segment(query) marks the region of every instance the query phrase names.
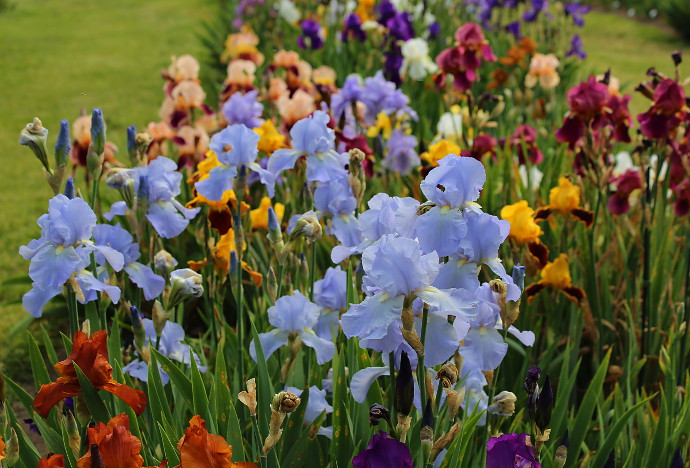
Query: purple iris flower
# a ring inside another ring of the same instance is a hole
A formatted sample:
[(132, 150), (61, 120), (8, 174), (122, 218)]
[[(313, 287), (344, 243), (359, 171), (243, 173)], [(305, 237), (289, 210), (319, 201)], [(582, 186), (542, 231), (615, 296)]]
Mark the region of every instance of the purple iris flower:
[[(100, 224), (94, 227), (93, 236), (96, 245), (104, 246), (108, 246), (122, 253), (124, 260), (124, 269), (127, 273), (129, 277), (137, 286), (143, 290), (145, 299), (148, 301), (156, 298), (162, 293), (165, 286), (165, 279), (154, 273), (152, 269), (148, 266), (137, 262), (140, 256), (139, 245), (133, 241), (132, 235), (118, 224), (114, 226), (104, 224)], [(99, 265), (104, 265), (105, 260), (101, 252), (96, 252), (96, 260)]]
[(417, 139), (414, 135), (405, 135), (400, 129), (395, 129), (391, 134), (386, 146), (385, 156), (382, 162), (383, 166), (388, 169), (397, 172), (402, 175), (406, 175), (410, 173), (412, 169), (420, 164), (420, 158), (416, 151)]
[(369, 125), (373, 125), (376, 121), (378, 114), (383, 111), (389, 114), (403, 113), (409, 115), (412, 119), (417, 120), (417, 113), (408, 105), (409, 99), (400, 89), (396, 89), (395, 83), (386, 80), (382, 71), (378, 71), (374, 77), (365, 78), (365, 86), (361, 93), (360, 101), (364, 103), (366, 107), (364, 116), (365, 122)]
[(582, 60), (586, 59), (586, 54), (584, 50), (584, 46), (581, 38), (578, 34), (574, 34), (571, 40), (571, 46), (570, 50), (566, 54), (566, 58), (574, 55), (578, 57)]
[(118, 302), (120, 295), (119, 288), (107, 285), (84, 269), (90, 264), (89, 256), (91, 252), (99, 252), (115, 271), (120, 271), (124, 265), (123, 255), (112, 247), (96, 245), (91, 238), (96, 224), (96, 215), (82, 198), (70, 199), (60, 194), (49, 200), (49, 211), (38, 219), (37, 223), (42, 229), (40, 238), (32, 240), (25, 246), (20, 247), (19, 252), (25, 260), (30, 260), (29, 275), (33, 282), (31, 290), (24, 295), (23, 304), (26, 310), (35, 317), (39, 317), (45, 304), (51, 299), (62, 292), (62, 286), (74, 273), (84, 294), (85, 299), (90, 291), (106, 291), (113, 302)]
[(347, 284), (347, 274), (338, 266), (328, 268), (323, 278), (314, 283), (314, 302), (321, 307), (320, 315), (314, 330), (319, 337), (332, 340), (336, 337), (339, 326), (340, 312), (347, 308), (347, 300), (346, 296)]
[(362, 25), (361, 20), (357, 14), (351, 13), (346, 17), (343, 30), (341, 36), (343, 42), (347, 42), (351, 37), (354, 38), (360, 42), (364, 42), (366, 39), (366, 32), (362, 29)]
[(385, 26), (387, 22), (398, 14), (398, 11), (390, 0), (385, 0), (376, 7), (376, 9), (378, 12), (379, 16), (377, 20), (379, 23)]
[(225, 192), (233, 189), (233, 182), (238, 173), (238, 169), (242, 166), (258, 174), (260, 179), (266, 186), (270, 197), (272, 197), (275, 179), (269, 171), (261, 167), (256, 161), (258, 153), (258, 143), (260, 138), (258, 134), (243, 124), (236, 124), (225, 128), (211, 138), (209, 148), (216, 153), (222, 165), (214, 168), (209, 172), (209, 177), (196, 183), (195, 187), (198, 193), (210, 200), (219, 201)]
[(411, 16), (409, 12), (403, 12), (397, 14), (388, 20), (385, 25), (389, 30), (389, 34), (397, 41), (406, 41), (416, 36), (415, 33)]
[(576, 26), (580, 27), (584, 27), (584, 15), (590, 11), (590, 7), (588, 5), (584, 5), (580, 3), (568, 3), (564, 4), (566, 15), (573, 17), (573, 22)]
[(547, 11), (548, 5), (548, 0), (531, 0), (532, 8), (524, 13), (522, 19), (526, 22), (532, 22), (536, 21), (539, 15), (543, 12), (551, 21), (554, 17)]
[(506, 31), (513, 35), (516, 40), (520, 40), (523, 36), (521, 32), (521, 24), (519, 21), (515, 21), (510, 23), (505, 26)]
[(392, 438), (385, 432), (379, 430), (379, 434), (374, 435), (365, 450), (353, 458), (352, 462), (354, 468), (387, 468), (391, 467), (408, 468), (413, 468), (411, 453), (407, 445)]
[[(191, 366), (192, 355), (198, 365), (200, 361), (199, 357), (191, 351), (190, 346), (183, 343), (185, 337), (185, 333), (183, 327), (175, 322), (167, 321), (160, 336), (160, 342), (157, 349), (159, 353), (168, 358), (182, 363)], [(148, 364), (144, 361), (136, 358), (121, 370), (144, 382), (148, 382)], [(157, 341), (157, 337), (153, 321), (147, 318), (142, 319), (146, 334), (146, 342), (154, 346)], [(165, 385), (169, 382), (169, 376), (163, 369), (159, 367), (162, 384)], [(198, 366), (202, 372), (206, 370), (206, 366)]]
[(42, 434), (32, 418), (24, 418), (24, 423), (28, 425), (30, 431), (34, 432), (40, 436)]
[(350, 116), (352, 113), (352, 107), (360, 100), (363, 89), (360, 83), (361, 79), (359, 75), (354, 74), (348, 76), (339, 92), (331, 97), (331, 110), (336, 121), (340, 121), (345, 114), (349, 111)]
[[(330, 341), (316, 335), (313, 329), (317, 324), (320, 313), (320, 308), (299, 292), (295, 291), (293, 295), (284, 296), (278, 299), (274, 305), (268, 309), (269, 323), (276, 328), (269, 332), (258, 334), (266, 360), (280, 347), (288, 344), (288, 340), (291, 335), (300, 337), (303, 344), (315, 350), (317, 363), (321, 365), (331, 360), (335, 352), (335, 345)], [(256, 361), (256, 352), (253, 339), (250, 345), (250, 355)]]
[[(140, 200), (144, 198), (148, 204), (146, 217), (159, 235), (164, 238), (174, 238), (183, 232), (189, 224), (189, 220), (193, 219), (201, 208), (189, 209), (184, 207), (175, 197), (181, 194), (180, 184), (183, 176), (177, 170), (177, 164), (166, 157), (160, 156), (144, 167), (138, 167), (126, 170), (126, 176), (132, 180), (135, 193), (139, 194)], [(112, 220), (116, 215), (124, 215), (127, 207), (124, 201), (113, 203), (110, 211), (103, 216), (108, 220)]]
[(302, 29), (302, 34), (298, 39), (298, 44), (300, 48), (305, 49), (317, 50), (322, 48), (324, 44), (322, 28), (318, 22), (312, 19), (303, 21), (301, 25)]
[(341, 244), (347, 247), (353, 247), (361, 243), (362, 239), (362, 229), (357, 219), (354, 214), (357, 204), (352, 191), (347, 174), (343, 172), (341, 176), (327, 182), (320, 183), (314, 193), (314, 205), (317, 211), (332, 215), (331, 231), (337, 238)]
[(384, 72), (384, 76), (397, 86), (400, 86), (402, 82), (400, 71), (404, 58), (399, 47), (395, 47), (385, 53)]
[[(279, 149), (271, 155), (267, 168), (275, 179), (282, 171), (293, 168), (296, 162), (300, 157), (305, 156), (307, 165), (306, 178), (310, 181), (327, 182), (340, 176), (345, 172), (345, 165), (349, 163), (349, 153), (340, 154), (335, 149), (335, 132), (327, 126), (331, 118), (324, 111), (316, 111), (310, 116), (300, 120), (290, 130), (292, 149)], [(272, 188), (267, 185), (269, 192), (272, 197)]]
[(497, 437), (492, 437), (487, 442), (487, 453), (486, 468), (504, 468), (508, 467), (533, 468), (541, 468), (541, 465), (536, 458), (532, 446), (527, 444), (527, 439), (528, 435), (524, 433), (521, 434), (510, 433)]
[(239, 92), (234, 93), (224, 104), (222, 108), (222, 112), (229, 125), (238, 124), (242, 124), (250, 128), (259, 127), (265, 120), (260, 118), (263, 111), (263, 105), (257, 101), (258, 91), (253, 90), (243, 94)]

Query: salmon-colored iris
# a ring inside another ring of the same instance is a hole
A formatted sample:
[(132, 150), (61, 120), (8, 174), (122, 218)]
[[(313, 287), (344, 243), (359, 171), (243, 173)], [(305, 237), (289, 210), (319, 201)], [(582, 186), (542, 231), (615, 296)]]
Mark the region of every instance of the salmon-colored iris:
[(38, 414), (46, 418), (51, 410), (60, 400), (78, 395), (81, 390), (74, 363), (78, 366), (96, 389), (103, 390), (113, 394), (121, 399), (127, 404), (139, 415), (144, 412), (147, 402), (147, 398), (143, 392), (117, 382), (112, 378), (112, 366), (108, 363), (107, 334), (105, 330), (98, 330), (90, 338), (80, 330), (74, 334), (72, 350), (68, 357), (54, 366), (60, 377), (54, 382), (42, 386), (34, 400), (34, 406)]
[(543, 289), (547, 287), (562, 291), (566, 297), (575, 303), (580, 305), (585, 296), (585, 292), (580, 288), (573, 286), (566, 254), (562, 254), (555, 260), (547, 264), (541, 272), (541, 278), (538, 282), (531, 285), (524, 290), (529, 302)]
[(180, 440), (178, 444), (178, 449), (180, 453), (180, 465), (176, 468), (258, 468), (256, 464), (249, 462), (232, 462), (232, 448), (222, 436), (210, 434), (207, 429), (205, 421), (198, 415), (194, 415), (190, 421), (190, 425), (186, 430), (184, 435)]

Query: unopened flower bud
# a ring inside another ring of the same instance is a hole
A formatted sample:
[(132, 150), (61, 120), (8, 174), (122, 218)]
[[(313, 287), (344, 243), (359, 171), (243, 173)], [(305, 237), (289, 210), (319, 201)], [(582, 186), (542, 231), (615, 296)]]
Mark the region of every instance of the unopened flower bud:
[(67, 179), (64, 190), (64, 194), (67, 198), (72, 199), (74, 199), (76, 195), (75, 190), (75, 188), (73, 178), (72, 179), (71, 177)]
[(547, 374), (543, 387), (540, 392), (536, 402), (535, 417), (535, 422), (538, 428), (543, 432), (545, 431), (550, 421), (554, 403), (554, 397), (553, 390), (551, 386), (549, 377)]
[(198, 273), (188, 268), (173, 271), (170, 275), (171, 290), (169, 294), (167, 309), (169, 310), (187, 297), (192, 297), (199, 298), (204, 292), (202, 276)]
[(369, 413), (369, 422), (371, 426), (377, 426), (382, 419), (386, 421), (390, 424), (390, 413), (388, 409), (384, 406), (378, 403), (374, 403), (376, 404), (371, 405)]
[(410, 361), (406, 352), (402, 351), (400, 359), (400, 366), (396, 380), (394, 404), (395, 402), (395, 412), (406, 416), (408, 416), (413, 406), (414, 396), (414, 384)]
[(451, 420), (454, 419), (460, 408), (462, 403), (464, 400), (467, 388), (463, 387), (458, 391), (446, 388), (444, 391), (446, 395), (446, 402), (448, 409), (448, 414)]
[(115, 190), (119, 190), (125, 187), (127, 181), (131, 179), (127, 169), (121, 168), (110, 168), (106, 174), (105, 178), (105, 182), (107, 187)]
[(153, 305), (152, 312), (152, 319), (155, 331), (157, 336), (161, 336), (164, 328), (171, 315), (170, 312), (165, 310), (160, 301), (156, 300)]
[(138, 162), (139, 165), (145, 165), (147, 160), (147, 152), (149, 147), (154, 140), (153, 136), (148, 133), (144, 132), (136, 134), (135, 140), (136, 148), (137, 148)]
[(513, 267), (512, 278), (514, 284), (518, 286), (522, 292), (524, 288), (525, 268), (526, 267), (518, 264)]
[(277, 296), (277, 290), (278, 288), (276, 275), (274, 269), (270, 265), (267, 273), (266, 284), (268, 294), (271, 301), (275, 303)]
[(672, 52), (671, 56), (676, 67), (679, 66), (682, 62), (682, 52), (681, 50), (677, 50), (673, 52)]
[(457, 368), (455, 364), (451, 362), (446, 362), (436, 374), (436, 379), (440, 381), (441, 386), (444, 388), (450, 388), (454, 387), (457, 382), (458, 377), (459, 373)]
[(19, 144), (29, 147), (34, 153), (46, 170), (50, 172), (50, 168), (47, 155), (47, 148), (46, 144), (47, 140), (48, 130), (44, 128), (41, 121), (38, 117), (34, 117), (33, 121), (25, 126), (20, 135)]
[(67, 411), (65, 415), (66, 420), (67, 424), (68, 444), (73, 453), (75, 457), (79, 457), (81, 449), (81, 438), (77, 424), (73, 414), (71, 411)]
[(300, 252), (300, 267), (301, 273), (305, 279), (309, 277), (309, 265), (307, 260), (306, 255), (304, 252)]
[(233, 215), (233, 224), (234, 240), (236, 248), (235, 252), (237, 253), (238, 259), (241, 259), (244, 248), (245, 239), (240, 216), (238, 212)]
[(101, 156), (104, 152), (105, 148), (106, 135), (105, 124), (102, 111), (100, 108), (94, 108), (92, 112), (91, 123), (91, 142), (89, 151)]
[(135, 125), (127, 126), (127, 150), (133, 167), (137, 165), (137, 145), (136, 138), (137, 134)]
[(63, 168), (68, 164), (71, 148), (69, 128), (69, 122), (66, 120), (61, 120), (60, 125), (60, 129), (55, 146), (55, 157), (56, 167)]
[[(554, 463), (557, 468), (562, 468), (565, 464), (567, 460), (568, 447), (569, 441), (568, 434), (567, 429), (556, 450), (554, 459)], [(679, 468), (683, 467), (682, 463)], [(676, 468), (672, 466), (671, 468)]]
[(426, 403), (422, 418), (420, 432), (420, 438), (423, 444), (425, 443), (433, 444), (433, 437), (434, 433), (433, 429), (435, 424), (435, 419), (433, 415), (433, 407), (431, 398), (429, 398)]
[(6, 455), (5, 462), (9, 466), (13, 466), (18, 462), (19, 458), (19, 446), (18, 437), (13, 427), (9, 430), (11, 431), (10, 436), (6, 444), (5, 451)]
[(488, 411), (493, 414), (508, 417), (514, 415), (515, 409), (516, 396), (514, 393), (507, 391), (503, 391), (496, 395), (493, 399), (493, 404), (489, 406)]
[(130, 306), (130, 314), (135, 345), (138, 350), (142, 350), (146, 345), (146, 331), (143, 323), (141, 314), (136, 306)]
[(275, 395), (272, 403), (272, 407), (274, 410), (284, 414), (289, 414), (296, 410), (302, 400), (294, 394), (288, 391), (284, 391)]
[(290, 240), (294, 240), (300, 237), (304, 237), (307, 244), (312, 243), (322, 236), (322, 228), (316, 214), (312, 211), (308, 211), (299, 217), (295, 226), (290, 235)]
[(162, 249), (157, 252), (154, 256), (154, 266), (157, 271), (161, 273), (165, 276), (171, 271), (178, 265), (178, 261), (166, 250)]
[(85, 319), (82, 323), (81, 330), (85, 335), (90, 336), (91, 334), (91, 326), (90, 321), (89, 319)]

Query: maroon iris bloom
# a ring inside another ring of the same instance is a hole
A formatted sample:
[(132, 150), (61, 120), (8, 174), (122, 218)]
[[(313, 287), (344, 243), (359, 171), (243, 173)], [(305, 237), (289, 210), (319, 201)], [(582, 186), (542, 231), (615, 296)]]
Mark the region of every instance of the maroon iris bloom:
[(528, 158), (533, 164), (538, 164), (543, 161), (543, 154), (540, 149), (536, 146), (537, 132), (534, 128), (528, 125), (519, 125), (510, 139), (511, 148), (517, 151), (520, 164), (524, 164)]
[(475, 137), (472, 143), (472, 146), (470, 150), (462, 150), (460, 156), (472, 157), (480, 161), (483, 159), (484, 155), (490, 154), (494, 160), (496, 157), (496, 153), (495, 148), (497, 144), (497, 140), (493, 136), (486, 134), (480, 134)]
[(486, 468), (513, 468), (517, 467), (524, 468), (541, 468), (540, 464), (535, 457), (533, 449), (531, 445), (527, 445), (527, 434), (524, 433), (520, 434), (509, 433), (496, 438), (490, 438), (487, 444), (487, 453)]
[(607, 206), (610, 212), (617, 215), (621, 215), (627, 213), (630, 209), (629, 197), (634, 190), (642, 188), (642, 179), (639, 170), (631, 168), (620, 175), (611, 179), (611, 181), (616, 187), (616, 192), (608, 199)]
[(407, 468), (413, 468), (411, 453), (407, 445), (392, 438), (388, 434), (383, 431), (379, 431), (379, 434), (375, 434), (365, 450), (353, 458), (352, 462), (354, 468), (388, 468), (392, 467)]
[(442, 51), (435, 60), (440, 69), (440, 73), (436, 79), (437, 85), (442, 87), (445, 83), (446, 75), (451, 74), (454, 78), (454, 89), (463, 92), (471, 88), (473, 82), (477, 80), (476, 71), (483, 61), (496, 61), (496, 57), (493, 52), (491, 47), (485, 37), (481, 28), (478, 24), (469, 22), (463, 25), (456, 31), (455, 36), (457, 45)]
[(641, 125), (641, 132), (645, 137), (653, 139), (659, 139), (666, 138), (682, 121), (684, 116), (682, 112), (685, 102), (685, 95), (683, 89), (676, 81), (666, 78), (661, 81), (655, 88), (653, 96), (653, 104), (649, 110), (643, 114), (639, 114), (637, 118)]

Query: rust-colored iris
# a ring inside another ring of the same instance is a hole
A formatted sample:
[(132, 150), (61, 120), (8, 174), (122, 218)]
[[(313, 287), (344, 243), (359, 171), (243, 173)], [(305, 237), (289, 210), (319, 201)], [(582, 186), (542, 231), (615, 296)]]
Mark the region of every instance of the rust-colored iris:
[(72, 350), (68, 357), (54, 366), (60, 377), (54, 382), (42, 386), (34, 401), (34, 406), (38, 414), (46, 418), (53, 407), (61, 400), (78, 395), (81, 390), (74, 363), (76, 363), (96, 389), (104, 390), (120, 398), (134, 410), (139, 415), (144, 412), (147, 402), (147, 398), (143, 392), (117, 382), (112, 378), (112, 366), (108, 363), (107, 336), (105, 329), (92, 334), (90, 339), (85, 333), (78, 331), (74, 334)]
[(258, 468), (256, 464), (249, 462), (232, 462), (232, 448), (221, 436), (210, 434), (206, 428), (206, 423), (199, 415), (195, 415), (190, 421), (190, 425), (186, 430), (184, 435), (180, 440), (178, 444), (178, 449), (180, 453), (180, 465), (176, 468)]
[(61, 454), (54, 454), (50, 453), (46, 458), (41, 458), (38, 464), (38, 468), (65, 468), (64, 460), (64, 456)]

